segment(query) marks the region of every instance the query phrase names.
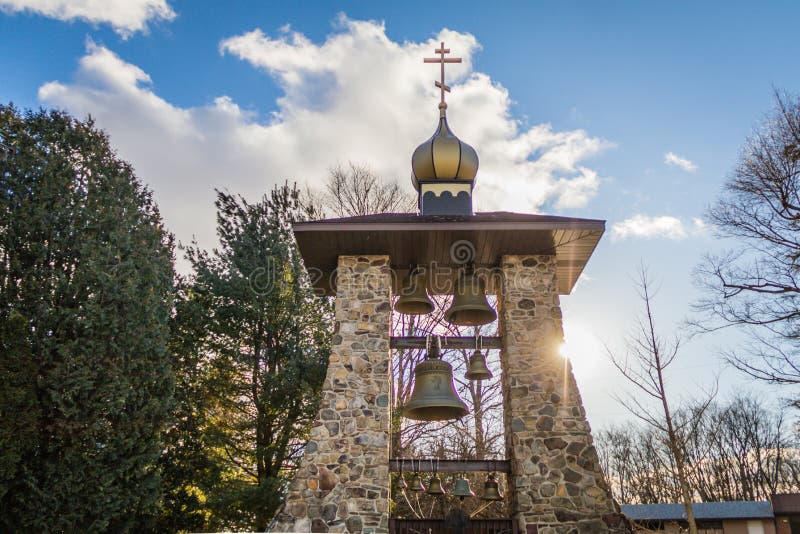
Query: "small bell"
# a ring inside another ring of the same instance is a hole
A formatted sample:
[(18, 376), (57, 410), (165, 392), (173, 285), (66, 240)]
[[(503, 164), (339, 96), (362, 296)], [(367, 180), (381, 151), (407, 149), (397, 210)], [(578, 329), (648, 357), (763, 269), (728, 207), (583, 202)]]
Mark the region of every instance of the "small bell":
[(495, 310), (488, 303), (481, 280), (470, 270), (462, 270), (459, 274), (452, 304), (445, 313), (445, 320), (451, 324), (463, 326), (479, 326), (493, 322), (497, 317)]
[(424, 270), (418, 269), (412, 269), (404, 279), (400, 295), (393, 309), (399, 313), (410, 315), (423, 315), (431, 313), (435, 308), (434, 304), (427, 294), (426, 285), (426, 278)]
[(476, 349), (471, 356), (469, 360), (468, 368), (465, 374), (465, 378), (469, 380), (484, 380), (491, 379), (493, 375), (487, 366), (485, 357), (479, 349)]
[(418, 493), (427, 491), (422, 481), (421, 477), (419, 473), (414, 473), (407, 491)]
[(447, 493), (442, 484), (441, 479), (437, 475), (433, 475), (429, 481), (428, 486), (427, 493), (433, 495), (443, 495)]
[(481, 498), (486, 501), (501, 501), (503, 497), (499, 490), (499, 486), (494, 474), (489, 474), (486, 481), (484, 485), (484, 489)]
[(475, 495), (473, 491), (471, 490), (469, 480), (465, 478), (461, 478), (456, 481), (452, 495), (462, 498), (467, 497), (474, 497)]
[(428, 351), (426, 360), (418, 364), (414, 370), (415, 379), (414, 388), (402, 411), (403, 416), (409, 419), (424, 421), (435, 421), (459, 419), (468, 413), (467, 406), (459, 397), (455, 389), (452, 366), (439, 358), (438, 337)]
[(402, 472), (397, 478), (395, 485), (395, 489), (396, 493), (403, 493), (408, 487), (408, 485), (405, 480), (402, 474)]

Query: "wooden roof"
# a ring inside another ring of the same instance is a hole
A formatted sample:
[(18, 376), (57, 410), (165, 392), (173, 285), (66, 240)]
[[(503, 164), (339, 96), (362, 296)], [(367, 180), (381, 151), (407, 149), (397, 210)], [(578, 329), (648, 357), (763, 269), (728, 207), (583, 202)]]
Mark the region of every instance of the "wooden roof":
[(293, 229), (305, 265), (311, 271), (315, 286), (331, 295), (331, 273), (335, 270), (339, 255), (388, 255), (399, 280), (404, 275), (409, 265), (435, 263), (441, 266), (455, 266), (450, 247), (457, 241), (466, 240), (474, 245), (475, 253), (474, 263), (478, 266), (498, 266), (503, 255), (556, 254), (558, 267), (559, 293), (569, 294), (605, 230), (605, 221), (601, 220), (502, 212), (490, 212), (464, 216), (426, 216), (404, 213), (381, 214), (295, 223)]

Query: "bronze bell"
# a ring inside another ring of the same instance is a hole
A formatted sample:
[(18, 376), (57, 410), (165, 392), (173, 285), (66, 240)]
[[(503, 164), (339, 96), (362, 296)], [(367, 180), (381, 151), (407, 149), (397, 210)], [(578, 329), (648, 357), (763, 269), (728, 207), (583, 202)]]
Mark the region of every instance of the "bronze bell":
[(475, 497), (474, 492), (471, 490), (469, 480), (465, 478), (461, 478), (456, 480), (456, 481), (452, 495), (462, 498), (467, 497)]
[(435, 421), (459, 419), (468, 413), (467, 406), (459, 397), (455, 389), (452, 366), (439, 358), (438, 339), (431, 345), (426, 360), (418, 364), (414, 370), (415, 379), (414, 388), (407, 402), (403, 408), (403, 416), (409, 419), (424, 421)]
[(459, 274), (452, 303), (445, 313), (445, 320), (453, 325), (470, 326), (479, 326), (493, 322), (497, 317), (495, 310), (488, 303), (481, 280), (470, 270), (462, 270)]
[(479, 349), (476, 349), (471, 356), (469, 360), (468, 368), (465, 374), (465, 378), (469, 380), (484, 380), (491, 379), (493, 375), (487, 366), (485, 357)]
[(397, 479), (395, 485), (395, 491), (398, 493), (403, 493), (408, 487), (408, 485), (405, 480), (402, 474), (400, 474)]
[(481, 499), (488, 501), (501, 501), (503, 497), (499, 490), (499, 485), (495, 478), (494, 474), (489, 474), (486, 481), (484, 485), (484, 490)]
[(425, 492), (426, 490), (419, 473), (414, 473), (413, 478), (412, 476), (411, 482), (408, 488), (408, 491), (415, 492)]
[(399, 313), (410, 315), (423, 315), (431, 313), (436, 307), (428, 295), (426, 287), (426, 276), (424, 270), (418, 269), (413, 269), (404, 279), (400, 295), (393, 309)]
[(437, 475), (433, 475), (429, 481), (428, 486), (427, 493), (433, 495), (443, 495), (447, 493), (442, 484), (441, 479)]

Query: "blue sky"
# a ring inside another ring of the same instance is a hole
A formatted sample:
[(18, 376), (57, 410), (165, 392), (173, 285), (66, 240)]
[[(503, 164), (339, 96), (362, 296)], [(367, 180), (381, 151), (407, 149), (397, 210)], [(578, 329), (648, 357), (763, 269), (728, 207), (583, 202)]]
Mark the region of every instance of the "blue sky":
[[(478, 207), (606, 219), (608, 231), (574, 293), (563, 299), (567, 345), (593, 426), (628, 419), (609, 394), (626, 389), (607, 363), (600, 340), (618, 348), (638, 308), (631, 277), (643, 261), (663, 286), (656, 300), (657, 317), (666, 335), (679, 328), (697, 294), (690, 273), (705, 254), (738, 244), (719, 242), (700, 219), (736, 162), (739, 147), (771, 106), (773, 87), (796, 94), (800, 85), (800, 43), (795, 36), (800, 4), (793, 2), (391, 2), (184, 2), (168, 0), (110, 0), (98, 9), (81, 0), (0, 0), (0, 100), (24, 107), (61, 107), (81, 116), (91, 113), (144, 181), (153, 188), (168, 225), (184, 243), (194, 235), (203, 245), (213, 246), (213, 187), (225, 187), (254, 198), (284, 178), (314, 185), (331, 165), (353, 159), (410, 188), (408, 163), (413, 148), (433, 132), (436, 117), (435, 68), (421, 64), (441, 37), (466, 63), (452, 71), (451, 124), (461, 138), (476, 147), (481, 160), (476, 192)], [(745, 387), (777, 397), (788, 392), (755, 385), (723, 366), (717, 351), (738, 341), (736, 335), (692, 339), (672, 375), (676, 397), (691, 395), (721, 372), (721, 395)]]

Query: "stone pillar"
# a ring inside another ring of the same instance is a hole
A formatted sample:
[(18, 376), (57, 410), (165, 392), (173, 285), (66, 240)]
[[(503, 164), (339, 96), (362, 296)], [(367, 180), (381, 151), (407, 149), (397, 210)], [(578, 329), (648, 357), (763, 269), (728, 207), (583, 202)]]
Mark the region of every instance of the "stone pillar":
[(523, 534), (553, 534), (597, 532), (627, 532), (626, 525), (604, 479), (570, 363), (559, 355), (558, 349), (563, 339), (562, 321), (556, 277), (556, 257), (549, 256), (503, 256), (502, 261), (502, 279), (498, 302), (504, 347), (501, 357), (506, 446), (512, 472), (508, 477), (513, 518)]
[(320, 406), (300, 468), (290, 486), (286, 503), (278, 518), (274, 532), (388, 532), (390, 397), (390, 378), (391, 278), (389, 256), (339, 256), (338, 263), (335, 314), (335, 332)]

